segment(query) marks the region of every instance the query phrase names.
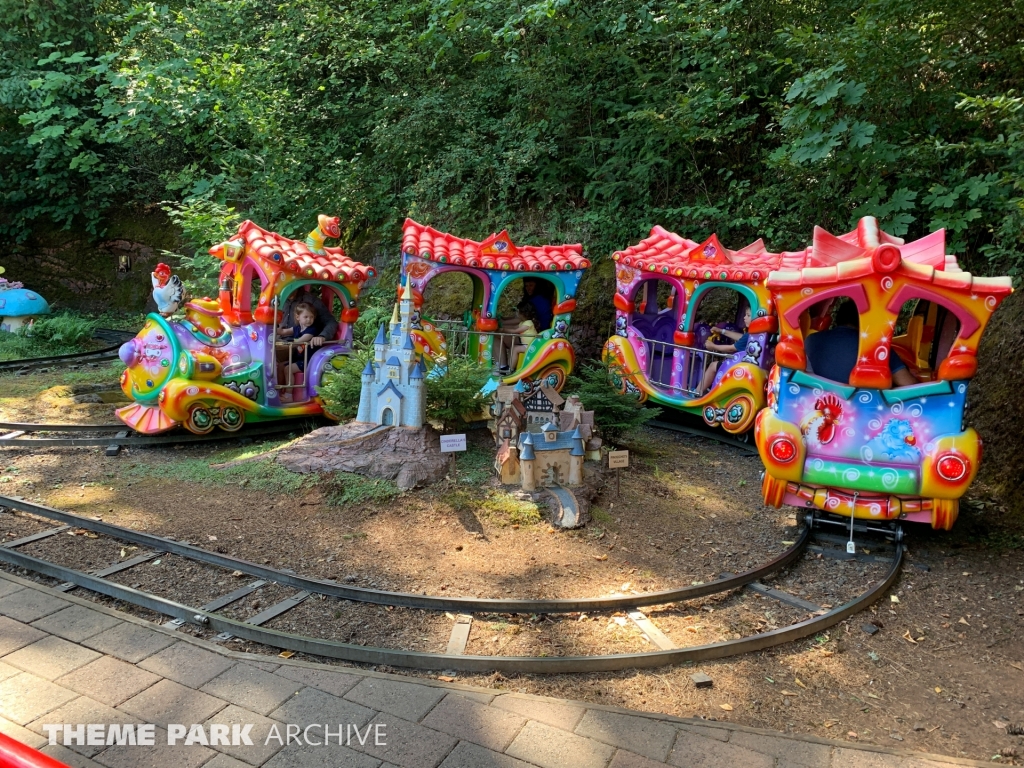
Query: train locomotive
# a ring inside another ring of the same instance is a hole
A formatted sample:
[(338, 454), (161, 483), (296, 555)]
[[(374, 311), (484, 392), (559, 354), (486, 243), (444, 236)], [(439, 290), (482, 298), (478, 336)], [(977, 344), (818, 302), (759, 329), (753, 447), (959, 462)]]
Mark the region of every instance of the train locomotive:
[[(756, 418), (755, 441), (765, 467), (762, 490), (765, 503), (777, 507), (784, 504), (854, 520), (926, 522), (936, 529), (950, 530), (958, 515), (959, 501), (978, 471), (982, 443), (975, 429), (963, 425), (966, 391), (977, 369), (977, 349), (988, 319), (1012, 290), (1009, 277), (976, 277), (961, 270), (955, 256), (946, 254), (942, 229), (909, 244), (880, 230), (875, 219), (866, 216), (853, 231), (837, 237), (816, 227), (812, 247), (788, 257), (797, 267), (781, 268), (767, 275), (767, 285), (778, 314), (779, 338), (768, 386), (767, 405)], [(859, 331), (852, 331), (856, 353), (847, 381), (834, 381), (814, 371), (815, 364), (825, 368), (826, 357), (814, 362), (807, 346), (815, 334), (833, 330), (832, 305), (840, 300), (852, 301), (859, 317)], [(904, 386), (894, 386), (893, 369), (898, 365), (913, 374)]]
[[(126, 368), (119, 379), (123, 392), (134, 402), (117, 410), (117, 416), (132, 429), (143, 434), (163, 433), (180, 425), (199, 435), (217, 428), (232, 432), (251, 422), (324, 413), (316, 390), (325, 371), (337, 366), (352, 350), (352, 325), (359, 316), (358, 296), (366, 280), (376, 274), (373, 268), (349, 259), (341, 248), (324, 247), (324, 238), (340, 236), (339, 219), (320, 215), (317, 226), (303, 242), (292, 240), (245, 221), (231, 239), (209, 249), (210, 255), (224, 262), (221, 270), (218, 299), (201, 298), (184, 303), (184, 319), (168, 320), (182, 298), (179, 281), (176, 299), (172, 292), (160, 314), (150, 313), (140, 333), (121, 347), (119, 355)], [(319, 347), (295, 344), (278, 337), (277, 325), (290, 298), (297, 292), (311, 294), (334, 316), (336, 329)], [(280, 363), (283, 354), (287, 360), (302, 360), (303, 372), (296, 375)], [(154, 273), (155, 294), (168, 283), (168, 274)]]

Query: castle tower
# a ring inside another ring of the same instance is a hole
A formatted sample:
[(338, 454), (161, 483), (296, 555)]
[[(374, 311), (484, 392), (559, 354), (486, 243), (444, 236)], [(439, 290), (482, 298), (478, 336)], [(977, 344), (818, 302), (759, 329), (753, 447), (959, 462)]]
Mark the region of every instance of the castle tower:
[(535, 466), (535, 452), (532, 443), (531, 433), (525, 432), (521, 434), (520, 451), (520, 466), (523, 491), (532, 492), (536, 490)]
[(374, 357), (374, 361), (380, 364), (384, 363), (387, 340), (385, 333), (385, 327), (383, 323), (379, 326), (379, 331), (374, 343), (375, 354)]
[(410, 282), (406, 278), (405, 286), (401, 298), (400, 307), (401, 330), (407, 334), (411, 326), (411, 317), (413, 309), (413, 297)]
[[(371, 389), (374, 382), (376, 371), (372, 362), (368, 361), (362, 373), (361, 378), (362, 383), (356, 420), (360, 422), (368, 422), (372, 421), (371, 398)], [(381, 326), (381, 333), (383, 333), (383, 326)]]
[(409, 387), (411, 395), (408, 409), (406, 426), (417, 428), (423, 427), (425, 416), (424, 410), (425, 404), (425, 398), (423, 394), (425, 370), (421, 361), (417, 361), (409, 377)]
[(390, 336), (392, 345), (399, 343), (399, 331), (400, 327), (399, 308), (397, 303), (394, 307), (392, 317), (390, 323)]
[(573, 486), (581, 485), (583, 481), (583, 463), (585, 455), (584, 440), (578, 426), (572, 434), (572, 446), (570, 451), (568, 485)]

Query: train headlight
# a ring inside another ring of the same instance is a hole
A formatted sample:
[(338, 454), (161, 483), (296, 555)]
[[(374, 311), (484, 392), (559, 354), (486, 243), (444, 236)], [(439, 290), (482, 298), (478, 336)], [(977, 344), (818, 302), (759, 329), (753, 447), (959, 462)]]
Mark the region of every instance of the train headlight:
[(936, 463), (936, 470), (939, 476), (943, 479), (950, 482), (956, 482), (962, 480), (968, 473), (968, 464), (966, 460), (960, 456), (955, 454), (945, 454), (938, 459)]
[(779, 437), (772, 441), (769, 447), (769, 452), (772, 458), (781, 463), (787, 463), (793, 460), (797, 454), (797, 448), (794, 442), (788, 437)]

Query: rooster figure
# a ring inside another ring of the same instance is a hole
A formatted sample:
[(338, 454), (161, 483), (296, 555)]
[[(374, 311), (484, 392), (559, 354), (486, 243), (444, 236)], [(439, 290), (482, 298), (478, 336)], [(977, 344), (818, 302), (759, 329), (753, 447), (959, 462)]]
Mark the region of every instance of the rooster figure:
[(172, 274), (170, 267), (163, 263), (159, 263), (156, 268), (151, 274), (153, 287), (152, 294), (160, 314), (165, 317), (172, 315), (180, 306), (184, 298), (184, 287), (179, 277)]
[(833, 394), (827, 394), (815, 401), (814, 410), (801, 424), (801, 432), (805, 437), (809, 437), (811, 441), (820, 445), (826, 445), (832, 442), (836, 435), (837, 431), (836, 425), (841, 421), (843, 411), (842, 402)]

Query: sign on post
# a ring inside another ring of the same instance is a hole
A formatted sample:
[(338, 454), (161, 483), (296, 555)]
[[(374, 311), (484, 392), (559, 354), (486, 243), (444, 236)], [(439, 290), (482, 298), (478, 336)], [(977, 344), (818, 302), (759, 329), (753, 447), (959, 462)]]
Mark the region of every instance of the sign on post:
[(629, 466), (629, 450), (621, 450), (619, 451), (613, 451), (608, 454), (609, 464), (608, 463), (609, 468), (625, 468)]
[(467, 450), (466, 434), (456, 434), (454, 435), (442, 435), (440, 438), (441, 453), (452, 452), (459, 452)]

